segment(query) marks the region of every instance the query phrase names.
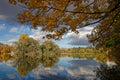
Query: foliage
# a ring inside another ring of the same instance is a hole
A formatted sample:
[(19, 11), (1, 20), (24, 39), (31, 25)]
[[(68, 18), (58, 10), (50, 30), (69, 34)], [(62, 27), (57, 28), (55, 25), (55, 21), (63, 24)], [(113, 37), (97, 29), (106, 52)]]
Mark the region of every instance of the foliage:
[[(119, 19), (120, 9), (120, 0), (56, 0), (58, 1), (54, 0), (9, 0), (10, 3), (16, 5), (18, 5), (24, 8), (23, 12), (18, 14), (17, 19), (18, 17), (18, 22), (23, 23), (30, 22), (28, 23), (32, 24), (33, 28), (37, 29), (38, 25), (39, 26), (41, 27), (43, 31), (48, 31), (53, 32), (53, 30), (55, 34), (49, 35), (46, 36), (49, 38), (53, 38), (58, 39), (62, 38), (62, 35), (70, 30), (76, 32), (78, 32), (77, 29), (83, 27), (99, 23), (95, 29), (94, 28), (93, 33), (92, 35), (96, 35), (94, 33), (96, 33), (97, 38), (92, 38), (92, 40), (104, 41), (104, 39), (108, 35), (104, 36), (106, 33), (111, 31), (111, 26), (114, 24), (116, 24), (116, 19)], [(101, 29), (98, 33), (98, 31), (96, 32), (99, 28)], [(100, 36), (99, 32), (103, 34)]]
[(19, 55), (19, 53), (26, 55), (24, 54), (28, 55), (29, 54), (33, 55), (34, 54), (35, 55), (40, 52), (39, 51), (38, 48), (39, 50), (39, 42), (36, 40), (30, 37), (26, 34), (21, 34), (19, 38), (19, 41), (14, 43), (14, 47), (15, 51), (14, 52)]
[(74, 54), (79, 53), (86, 53), (84, 54), (91, 53), (95, 53), (94, 50), (96, 48), (94, 48), (90, 46), (86, 47), (78, 47), (68, 48), (64, 49), (66, 48), (61, 49), (61, 53), (74, 53), (72, 54), (76, 53)]
[[(98, 25), (100, 26), (95, 27), (90, 36), (89, 37), (89, 42), (92, 42), (96, 47), (111, 48), (120, 47), (120, 43), (119, 45), (120, 41), (120, 8), (118, 8), (118, 9), (110, 13), (109, 17), (104, 20), (104, 22), (102, 22)], [(118, 2), (118, 6), (120, 7), (120, 3), (119, 5), (120, 1), (118, 0), (114, 0), (117, 4)], [(104, 25), (105, 24), (107, 25)]]
[[(93, 32), (92, 33), (89, 37), (89, 42), (90, 42), (94, 43), (96, 47), (108, 47), (106, 48), (115, 47), (120, 47), (119, 42), (120, 44), (120, 13), (116, 15), (118, 16), (116, 18), (115, 16), (115, 21), (112, 22), (115, 22), (111, 25), (108, 23), (107, 22), (108, 26), (104, 27), (102, 23), (99, 27), (94, 28)], [(109, 21), (108, 19), (107, 21)], [(102, 28), (103, 26), (103, 30)]]
[(106, 62), (108, 60), (108, 56), (104, 53), (100, 53), (96, 54), (96, 57), (95, 57), (97, 61), (102, 62)]
[(0, 52), (1, 54), (6, 53), (10, 53), (12, 50), (13, 49), (12, 46), (6, 45), (4, 45), (1, 49), (0, 47)]
[(36, 56), (38, 55), (34, 55), (34, 57), (32, 57), (20, 54), (19, 56), (17, 55), (14, 59), (13, 66), (17, 68), (19, 74), (23, 76), (26, 76), (26, 74), (36, 68), (37, 68), (40, 63), (40, 59)]
[(40, 63), (46, 68), (51, 67), (58, 62), (59, 58), (59, 56), (57, 56), (54, 54), (45, 54), (47, 55), (43, 55), (40, 60)]
[[(46, 41), (45, 40), (41, 46), (41, 51), (42, 49), (43, 53), (47, 53), (45, 54), (50, 53), (51, 53), (55, 55), (60, 54), (60, 50), (59, 46), (50, 40)], [(44, 49), (44, 50), (43, 51), (43, 49)]]
[(1, 43), (0, 44), (0, 60), (3, 61), (7, 61), (11, 59), (12, 58), (10, 54), (8, 53), (12, 53), (11, 52), (13, 49), (13, 47), (9, 45)]
[(119, 80), (120, 78), (120, 67), (115, 65), (113, 66), (109, 66), (106, 64), (101, 64), (100, 66), (96, 71), (96, 78), (97, 76), (96, 80)]
[(4, 61), (7, 62), (7, 61), (12, 59), (12, 57), (8, 54), (0, 54), (0, 61)]

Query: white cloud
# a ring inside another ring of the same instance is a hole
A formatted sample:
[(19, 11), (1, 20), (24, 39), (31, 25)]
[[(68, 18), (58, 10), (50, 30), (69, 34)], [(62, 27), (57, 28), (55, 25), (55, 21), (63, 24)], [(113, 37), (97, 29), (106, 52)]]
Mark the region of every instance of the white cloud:
[(71, 31), (64, 36), (63, 35), (63, 39), (68, 39), (69, 40), (68, 44), (72, 45), (76, 45), (87, 46), (91, 44), (89, 42), (88, 44), (87, 34), (90, 34), (93, 28), (94, 27), (87, 27), (79, 29), (80, 32), (77, 34), (73, 32), (71, 32)]
[(11, 28), (9, 32), (13, 33), (17, 33), (18, 32), (18, 28), (14, 27), (12, 28)]
[(11, 39), (7, 41), (7, 44), (12, 45), (14, 41), (15, 42), (19, 40), (16, 38), (12, 39)]
[(2, 25), (0, 25), (0, 31), (4, 29), (5, 27)]
[(48, 34), (50, 34), (50, 32), (45, 32), (38, 29), (39, 30), (32, 30), (32, 35), (29, 36), (37, 40), (41, 43), (45, 41), (45, 40), (49, 40), (47, 38), (43, 39), (44, 36)]

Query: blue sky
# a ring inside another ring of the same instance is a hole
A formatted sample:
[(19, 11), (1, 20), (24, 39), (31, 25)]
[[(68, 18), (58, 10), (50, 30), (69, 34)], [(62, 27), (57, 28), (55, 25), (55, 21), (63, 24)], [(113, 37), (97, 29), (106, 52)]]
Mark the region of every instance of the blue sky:
[[(42, 38), (44, 35), (48, 33), (49, 32), (44, 32), (39, 30), (41, 29), (36, 30), (32, 29), (28, 26), (26, 25), (22, 25), (18, 23), (17, 22), (16, 16), (18, 12), (19, 13), (22, 9), (21, 8), (13, 6), (14, 5), (10, 5), (7, 1), (9, 0), (0, 0), (0, 42), (1, 42), (5, 43), (10, 44), (14, 41), (17, 41), (20, 34), (25, 33), (29, 34), (29, 36), (34, 38), (35, 39), (39, 40), (41, 42), (45, 41)], [(90, 26), (88, 27), (87, 27), (79, 29), (80, 31), (80, 33), (79, 34), (75, 34), (75, 33), (69, 31), (66, 35), (64, 35), (62, 40), (57, 40), (59, 41), (54, 40), (52, 40), (62, 48), (76, 47), (83, 46), (89, 46), (90, 44), (89, 45), (86, 35), (87, 33), (88, 35), (93, 28), (94, 27)]]

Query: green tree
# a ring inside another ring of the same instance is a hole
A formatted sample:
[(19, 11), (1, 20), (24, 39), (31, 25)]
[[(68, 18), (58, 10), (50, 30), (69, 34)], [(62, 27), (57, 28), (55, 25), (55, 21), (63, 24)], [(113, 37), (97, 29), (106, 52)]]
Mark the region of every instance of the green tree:
[(13, 51), (17, 54), (21, 54), (20, 53), (24, 55), (31, 55), (32, 57), (33, 53), (35, 56), (38, 52), (39, 54), (39, 42), (36, 40), (30, 37), (26, 34), (21, 34), (17, 43), (16, 41), (14, 44), (15, 51)]
[[(59, 46), (50, 40), (44, 42), (43, 43), (41, 46), (45, 48), (44, 49), (45, 53), (51, 53), (56, 55), (60, 53), (60, 49)], [(43, 48), (42, 47), (42, 49), (43, 49)]]

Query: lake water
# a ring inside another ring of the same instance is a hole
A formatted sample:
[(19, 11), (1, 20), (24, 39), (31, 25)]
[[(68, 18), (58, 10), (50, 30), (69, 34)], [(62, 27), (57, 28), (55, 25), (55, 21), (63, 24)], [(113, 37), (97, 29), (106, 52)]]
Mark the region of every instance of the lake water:
[[(28, 71), (25, 75), (21, 75), (18, 69), (17, 70), (15, 66), (13, 66), (12, 61), (2, 62), (0, 62), (0, 80), (93, 80), (95, 78), (95, 74), (94, 70), (99, 66), (99, 63), (98, 62), (94, 60), (80, 59), (76, 58), (62, 57), (63, 58), (59, 58), (59, 60), (56, 64), (51, 67), (46, 67), (46, 68), (41, 64), (40, 64), (35, 68), (30, 71)], [(24, 66), (23, 68), (23, 73), (24, 71)], [(29, 66), (28, 67), (29, 69)]]

